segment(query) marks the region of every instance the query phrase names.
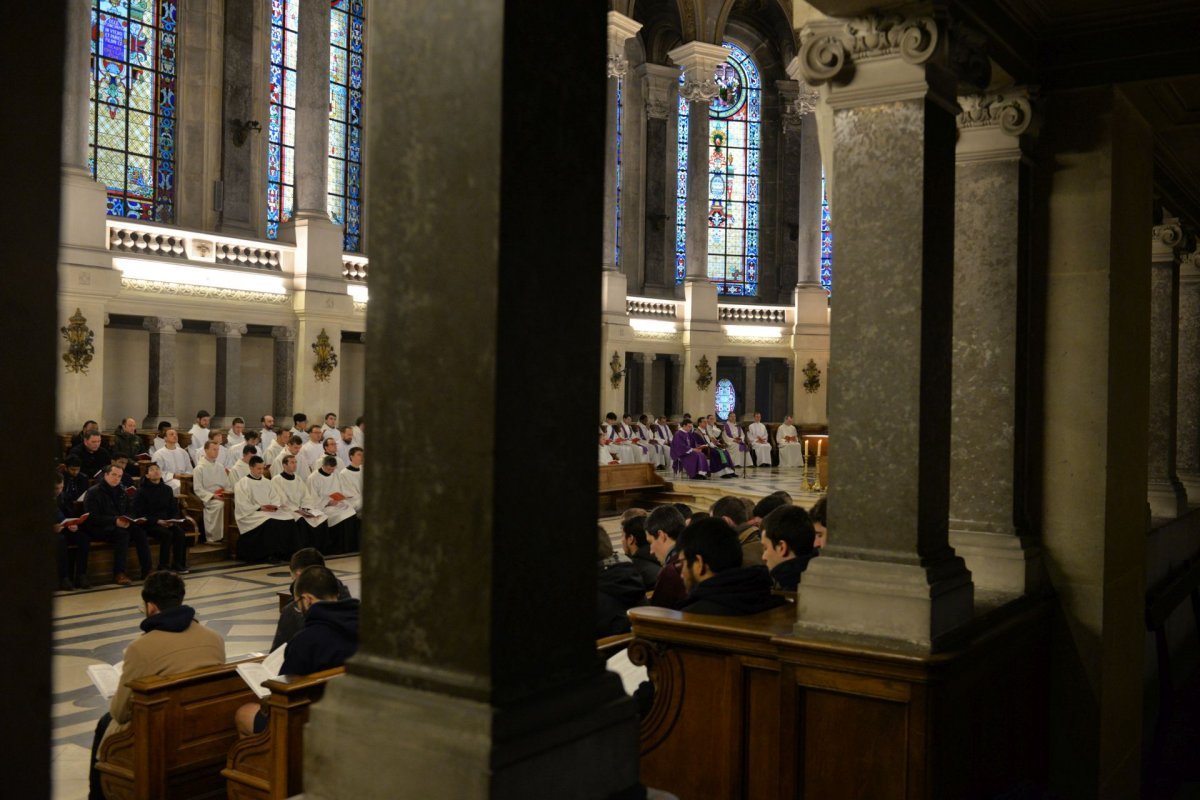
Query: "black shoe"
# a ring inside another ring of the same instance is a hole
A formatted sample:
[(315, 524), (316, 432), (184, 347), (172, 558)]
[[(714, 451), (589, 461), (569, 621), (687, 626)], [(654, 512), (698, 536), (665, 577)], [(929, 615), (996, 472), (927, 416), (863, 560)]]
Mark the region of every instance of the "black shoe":
[(89, 580), (86, 575), (81, 575), (76, 578), (75, 583), (76, 588), (85, 590), (92, 588)]
[(693, 480), (707, 480), (709, 476), (705, 475), (698, 474)]
[(74, 586), (69, 578), (63, 578), (60, 582), (60, 591), (73, 591), (75, 587)]
[(735, 474), (728, 474), (730, 475), (726, 475), (722, 476), (722, 479), (732, 479), (738, 476)]

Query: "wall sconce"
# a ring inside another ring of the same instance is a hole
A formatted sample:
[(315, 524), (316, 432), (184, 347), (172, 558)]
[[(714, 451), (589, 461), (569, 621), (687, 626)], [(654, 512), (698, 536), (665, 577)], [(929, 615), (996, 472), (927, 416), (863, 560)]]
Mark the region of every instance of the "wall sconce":
[(235, 146), (240, 147), (244, 145), (250, 131), (261, 132), (261, 124), (256, 120), (243, 121), (239, 119), (233, 119), (230, 123), (233, 129), (232, 137)]
[(317, 337), (317, 341), (311, 345), (316, 358), (316, 362), (313, 369), (315, 379), (320, 382), (329, 381), (334, 369), (338, 364), (338, 359), (326, 330), (323, 327)]

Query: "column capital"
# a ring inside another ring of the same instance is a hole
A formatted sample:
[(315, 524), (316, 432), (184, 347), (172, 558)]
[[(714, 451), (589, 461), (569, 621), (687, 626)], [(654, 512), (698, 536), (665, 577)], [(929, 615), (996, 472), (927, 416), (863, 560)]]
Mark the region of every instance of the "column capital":
[(1182, 227), (1176, 218), (1164, 215), (1162, 224), (1153, 226), (1152, 231), (1152, 260), (1156, 262), (1169, 261), (1175, 258), (1177, 248), (1182, 244), (1184, 240)]
[(692, 40), (668, 52), (669, 58), (684, 69), (684, 82), (678, 93), (690, 102), (710, 102), (720, 91), (714, 75), (716, 67), (727, 59), (729, 53), (721, 46)]
[(756, 357), (740, 357), (739, 360), (741, 366), (746, 367), (755, 367), (760, 363), (760, 358)]
[[(782, 126), (784, 134), (800, 133), (804, 117), (814, 112), (819, 101), (820, 96), (819, 91), (800, 80), (780, 80), (775, 83), (781, 99), (782, 111)], [(792, 65), (797, 62), (793, 58)]]
[(631, 355), (634, 361), (642, 365), (651, 364), (657, 357), (655, 353), (636, 352), (632, 352)]
[(182, 329), (182, 320), (178, 318), (158, 317), (145, 317), (143, 320), (143, 328), (153, 333), (157, 333), (174, 334)]
[(666, 120), (674, 104), (675, 93), (678, 82), (679, 72), (677, 68), (654, 64), (646, 63), (636, 67), (636, 72), (643, 78), (645, 111), (647, 118)]
[(1190, 283), (1200, 282), (1200, 248), (1189, 253), (1185, 254), (1180, 257), (1180, 281)]
[(271, 334), (274, 339), (282, 341), (295, 341), (297, 336), (297, 331), (295, 327), (287, 326), (276, 326), (271, 328)]
[(247, 333), (247, 325), (242, 323), (222, 322), (215, 322), (210, 325), (210, 331), (220, 338), (239, 338)]
[(607, 55), (607, 77), (624, 77), (628, 69), (628, 63), (624, 53), (625, 44), (627, 40), (637, 35), (638, 31), (642, 28), (642, 24), (616, 11), (609, 10), (607, 17), (608, 46)]
[(1034, 121), (1034, 115), (1029, 92), (1026, 88), (1015, 88), (1000, 92), (984, 94), (968, 95), (959, 97), (959, 104), (962, 109), (955, 120), (960, 131), (978, 128), (997, 128), (1003, 133), (1010, 136), (1019, 136), (1029, 131)]
[(845, 19), (833, 18), (811, 22), (802, 30), (800, 51), (788, 69), (789, 75), (802, 79), (811, 86), (818, 86), (844, 77), (851, 65), (892, 56), (897, 56), (912, 65), (924, 64), (934, 55), (944, 34), (933, 16), (902, 17), (895, 14), (874, 14), (864, 17)]

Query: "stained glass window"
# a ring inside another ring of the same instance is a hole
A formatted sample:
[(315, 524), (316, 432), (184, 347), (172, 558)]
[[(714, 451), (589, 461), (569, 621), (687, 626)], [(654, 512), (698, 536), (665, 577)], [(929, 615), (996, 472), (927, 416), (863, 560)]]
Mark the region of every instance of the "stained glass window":
[(294, 206), (294, 153), (296, 105), (296, 78), (299, 0), (270, 0), (270, 43), (267, 200), (267, 237), (273, 239), (277, 238), (280, 225), (290, 221)]
[[(717, 67), (715, 76), (720, 90), (709, 106), (708, 209), (708, 252), (707, 275), (717, 285), (719, 294), (752, 296), (757, 293), (759, 218), (759, 165), (761, 141), (761, 77), (749, 54), (736, 45), (728, 42), (723, 45), (730, 52), (727, 60)], [(677, 175), (676, 281), (681, 283), (686, 275), (686, 194), (689, 103), (680, 96), (677, 144), (679, 163)]]
[(822, 171), (821, 239), (820, 274), (820, 280), (828, 295), (831, 295), (832, 256), (832, 237), (830, 225), (830, 217), (824, 172)]
[(361, 228), (362, 206), (362, 142), (364, 101), (365, 7), (364, 0), (331, 0), (330, 103), (328, 178), (328, 211), (333, 222), (344, 227), (344, 251), (357, 252), (362, 250)]
[(614, 263), (618, 266), (620, 265), (621, 201), (622, 177), (622, 112), (623, 108), (622, 95), (622, 79), (618, 76), (616, 83), (616, 168), (615, 184), (616, 188)]
[(91, 0), (91, 71), (89, 117), (89, 168), (93, 176), (107, 187), (107, 215), (170, 223), (174, 219), (176, 92), (176, 0)]
[(732, 382), (728, 379), (722, 379), (718, 381), (715, 391), (714, 401), (715, 405), (715, 414), (719, 419), (726, 420), (730, 414), (735, 410), (737, 397), (736, 390)]

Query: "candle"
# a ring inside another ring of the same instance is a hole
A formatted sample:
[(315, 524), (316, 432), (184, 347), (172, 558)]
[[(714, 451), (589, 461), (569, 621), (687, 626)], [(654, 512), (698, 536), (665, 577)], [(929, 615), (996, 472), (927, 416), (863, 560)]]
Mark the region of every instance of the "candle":
[(809, 453), (809, 440), (805, 439), (804, 442), (804, 456), (805, 462), (806, 464), (808, 459)]
[(817, 442), (816, 451), (816, 457), (819, 461), (821, 454), (823, 439), (818, 438)]

